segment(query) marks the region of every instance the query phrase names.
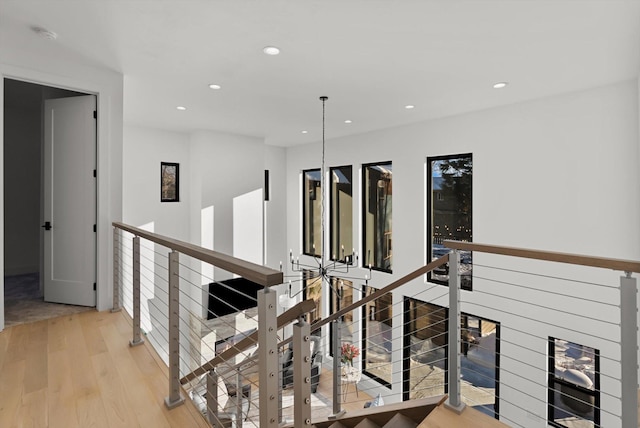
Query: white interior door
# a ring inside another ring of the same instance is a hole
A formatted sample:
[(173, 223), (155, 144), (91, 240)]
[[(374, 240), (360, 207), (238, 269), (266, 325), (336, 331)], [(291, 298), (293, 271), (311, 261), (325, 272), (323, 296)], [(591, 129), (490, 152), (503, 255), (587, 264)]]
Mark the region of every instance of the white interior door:
[(93, 172), (96, 167), (96, 121), (94, 114), (96, 107), (96, 96), (90, 95), (45, 101), (44, 140), (44, 274), (44, 301), (87, 306), (96, 306), (96, 293), (94, 286), (96, 275), (96, 234), (93, 229), (96, 222), (96, 179)]

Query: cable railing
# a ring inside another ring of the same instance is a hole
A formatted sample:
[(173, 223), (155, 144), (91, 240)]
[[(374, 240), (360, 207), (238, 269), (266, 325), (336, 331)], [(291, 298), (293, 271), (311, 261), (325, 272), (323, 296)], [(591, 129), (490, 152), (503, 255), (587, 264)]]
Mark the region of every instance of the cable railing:
[[(125, 309), (133, 319), (131, 347), (148, 341), (169, 368), (169, 393), (164, 402), (169, 409), (184, 403), (184, 395), (188, 396), (213, 426), (276, 426), (268, 420), (269, 413), (258, 410), (267, 407), (259, 401), (269, 381), (258, 379), (263, 376), (258, 369), (258, 351), (277, 348), (277, 335), (257, 334), (258, 320), (264, 325), (270, 317), (277, 324), (275, 313), (275, 292), (268, 287), (282, 282), (282, 273), (271, 269), (124, 224), (114, 222), (114, 310)], [(295, 321), (313, 306), (313, 302), (304, 302), (281, 316), (281, 323)], [(202, 262), (214, 265), (229, 280), (215, 281), (200, 272)], [(249, 278), (252, 282), (239, 284), (233, 275), (238, 275), (242, 281)], [(217, 358), (215, 364), (207, 367), (207, 361)], [(277, 359), (277, 355), (259, 360)]]
[[(640, 271), (638, 262), (445, 241), (452, 252), (381, 288), (357, 283), (357, 278), (344, 279), (344, 292), (332, 288), (332, 308), (325, 308), (313, 325), (305, 322), (306, 315), (316, 310), (312, 300), (304, 300), (279, 315), (277, 293), (268, 286), (282, 283), (283, 273), (243, 261), (234, 266), (234, 258), (114, 222), (114, 309), (123, 308), (133, 317), (133, 347), (147, 338), (170, 368), (168, 407), (181, 404), (183, 390), (213, 426), (305, 426), (320, 415), (340, 419), (355, 409), (407, 400), (447, 396), (446, 406), (460, 412), (467, 405), (513, 426), (530, 426), (533, 420), (556, 426), (637, 426), (638, 368), (636, 282), (630, 272)], [(474, 251), (473, 291), (460, 290), (459, 251)], [(449, 287), (424, 282), (426, 274), (448, 262)], [(265, 288), (256, 294), (233, 284), (235, 274), (264, 282)], [(201, 263), (222, 263), (230, 280), (216, 280), (201, 269)], [(361, 354), (351, 362), (340, 354), (345, 344), (355, 345)], [(619, 269), (625, 273), (618, 283), (602, 271)], [(330, 292), (332, 277), (322, 279), (322, 293)], [(521, 263), (503, 262), (504, 256), (527, 260)], [(555, 269), (560, 262), (571, 265), (569, 269)], [(299, 281), (302, 288), (307, 279), (301, 271)], [(244, 298), (246, 307), (236, 303)]]
[[(490, 359), (498, 365), (499, 385), (495, 400), (499, 403), (499, 418), (513, 426), (527, 427), (535, 420), (555, 427), (576, 426), (637, 427), (638, 367), (637, 314), (637, 284), (631, 273), (640, 271), (640, 262), (459, 242), (445, 241), (444, 245), (452, 249), (474, 251), (473, 291), (463, 294), (459, 300), (462, 312), (499, 320), (500, 336), (497, 349), (485, 346), (481, 334), (470, 358), (483, 363)], [(625, 273), (616, 279), (615, 270)]]

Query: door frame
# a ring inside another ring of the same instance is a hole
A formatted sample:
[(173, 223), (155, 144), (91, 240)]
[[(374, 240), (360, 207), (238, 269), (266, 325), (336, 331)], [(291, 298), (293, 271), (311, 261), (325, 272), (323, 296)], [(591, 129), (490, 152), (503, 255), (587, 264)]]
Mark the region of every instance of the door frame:
[[(121, 219), (122, 204), (121, 179), (116, 173), (122, 170), (122, 95), (123, 79), (121, 74), (102, 72), (97, 72), (96, 80), (88, 81), (80, 75), (87, 75), (86, 69), (74, 71), (72, 66), (66, 75), (23, 68), (0, 63), (0, 224), (4, 225), (4, 88), (5, 78), (96, 95), (98, 116), (96, 141), (97, 151), (97, 186), (96, 190), (97, 202), (96, 265), (96, 309), (102, 311), (112, 307), (113, 288), (111, 222)], [(4, 297), (0, 301), (0, 331), (4, 330)], [(4, 232), (0, 240), (0, 254), (4, 255)], [(0, 293), (4, 294), (4, 274), (0, 279)], [(4, 257), (0, 257), (0, 268), (4, 273)]]

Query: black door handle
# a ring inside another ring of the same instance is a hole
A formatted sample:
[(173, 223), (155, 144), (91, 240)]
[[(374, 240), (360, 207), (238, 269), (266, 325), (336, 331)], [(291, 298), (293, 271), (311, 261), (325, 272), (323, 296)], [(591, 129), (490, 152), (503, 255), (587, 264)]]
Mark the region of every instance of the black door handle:
[(52, 227), (50, 222), (48, 221), (46, 221), (44, 225), (40, 226), (43, 227), (46, 231), (51, 230)]

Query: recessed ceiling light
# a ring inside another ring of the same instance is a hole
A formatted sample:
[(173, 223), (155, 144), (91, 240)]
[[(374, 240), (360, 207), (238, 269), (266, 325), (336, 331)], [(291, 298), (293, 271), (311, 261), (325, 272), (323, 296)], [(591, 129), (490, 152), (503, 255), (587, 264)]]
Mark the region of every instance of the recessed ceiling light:
[(216, 84), (209, 84), (209, 88), (215, 90), (221, 89), (221, 86)]
[(263, 47), (263, 52), (268, 55), (277, 55), (280, 53), (280, 49), (276, 47), (272, 46), (268, 46), (264, 48)]
[(309, 132), (306, 130), (301, 131), (302, 134), (306, 134)]
[(58, 35), (54, 32), (41, 27), (35, 26), (31, 28), (35, 33), (41, 37), (50, 40), (56, 40)]
[(352, 120), (345, 120), (344, 123), (349, 124), (353, 123), (352, 122)]
[(183, 106), (177, 106), (176, 109), (182, 111), (188, 110), (187, 109), (187, 108)]
[(416, 107), (413, 105), (405, 105), (405, 109), (413, 109)]
[(505, 88), (508, 84), (508, 82), (498, 82), (493, 85), (493, 88), (498, 89)]

